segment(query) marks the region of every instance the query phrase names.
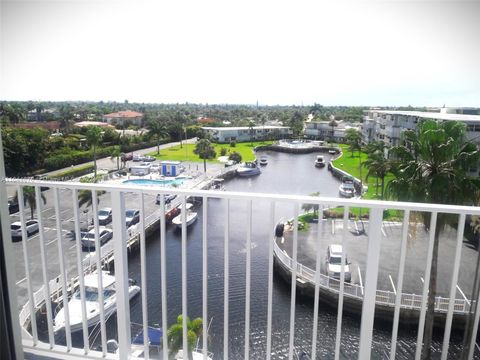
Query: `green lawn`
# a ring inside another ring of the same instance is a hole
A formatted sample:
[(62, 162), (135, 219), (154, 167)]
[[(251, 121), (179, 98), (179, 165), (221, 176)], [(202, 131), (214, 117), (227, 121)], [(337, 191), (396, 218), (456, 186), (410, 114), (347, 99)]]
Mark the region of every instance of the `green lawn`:
[[(366, 199), (380, 199), (381, 187), (381, 180), (379, 179), (378, 197), (376, 194), (376, 178), (373, 176), (369, 177), (367, 182), (366, 176), (368, 171), (369, 170), (365, 167), (363, 165), (360, 171), (360, 164), (359, 160), (358, 151), (355, 151), (353, 158), (348, 145), (343, 144), (339, 146), (342, 148), (343, 156), (332, 162), (336, 167), (343, 170), (347, 172), (353, 176), (359, 179), (361, 178), (364, 184), (364, 185), (368, 185), (368, 190), (364, 197)], [(361, 160), (363, 164), (367, 159), (367, 154), (361, 151)], [(389, 174), (385, 179), (385, 186), (392, 178), (393, 180), (393, 175)], [(361, 170), (361, 176), (359, 175)]]
[[(365, 199), (381, 199), (381, 180), (379, 179), (378, 197), (376, 194), (376, 178), (372, 176), (367, 181), (366, 177), (368, 169), (362, 165), (360, 177), (360, 165), (358, 151), (355, 151), (353, 158), (349, 150), (349, 146), (341, 143), (340, 147), (342, 148), (343, 156), (334, 161), (333, 164), (338, 168), (347, 172), (358, 179), (362, 178), (364, 185), (368, 185), (368, 192), (362, 197)], [(387, 210), (384, 214), (384, 219), (394, 220), (400, 218), (401, 218), (401, 213), (393, 210)], [(353, 216), (359, 217), (368, 214), (368, 209), (352, 208), (350, 210)], [(385, 188), (387, 183), (395, 177), (391, 173), (385, 177)], [(367, 158), (367, 154), (362, 151), (360, 155), (361, 156), (362, 164)], [(332, 209), (333, 212), (343, 213), (343, 208)]]
[[(156, 151), (148, 154), (155, 157), (160, 160), (185, 161), (200, 162), (204, 161), (193, 153), (196, 144), (183, 144), (183, 148), (179, 145), (160, 150), (160, 155), (157, 155)], [(256, 146), (263, 145), (269, 145), (273, 142), (265, 141), (266, 142), (259, 141), (261, 142), (255, 142), (237, 143), (235, 147), (232, 147), (228, 144), (213, 144), (218, 157), (220, 156), (221, 148), (226, 148), (227, 153), (235, 151), (241, 154), (243, 161), (251, 161), (255, 159), (255, 156), (253, 150)], [(217, 162), (216, 157), (215, 159), (209, 160), (209, 162)]]

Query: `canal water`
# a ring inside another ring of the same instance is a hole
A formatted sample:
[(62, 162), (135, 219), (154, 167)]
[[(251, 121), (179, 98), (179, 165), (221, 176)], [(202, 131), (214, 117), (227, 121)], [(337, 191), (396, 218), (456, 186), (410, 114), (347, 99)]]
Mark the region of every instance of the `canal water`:
[[(262, 175), (251, 178), (234, 178), (226, 183), (226, 190), (263, 193), (307, 195), (318, 191), (323, 196), (338, 197), (339, 182), (325, 169), (314, 168), (315, 154), (294, 155), (281, 153), (267, 152), (268, 165), (262, 168)], [(270, 202), (258, 200), (253, 202), (251, 260), (250, 359), (264, 359), (266, 351), (268, 261), (268, 243), (274, 230), (269, 227)], [(245, 307), (245, 275), (248, 201), (230, 200), (229, 282), (229, 359), (244, 359)], [(208, 203), (207, 235), (208, 239), (208, 318), (203, 321), (211, 321), (209, 332), (209, 351), (213, 352), (215, 359), (223, 359), (224, 289), (224, 242), (225, 200), (211, 198)], [(203, 214), (200, 206), (198, 220), (188, 231), (187, 249), (188, 267), (188, 314), (191, 318), (202, 317), (202, 226)], [(272, 343), (273, 359), (286, 359), (288, 355), (290, 316), (290, 287), (281, 278), (274, 276), (273, 292)], [(168, 324), (173, 324), (182, 311), (181, 284), (181, 233), (169, 226), (166, 241)], [(147, 284), (149, 325), (158, 326), (161, 322), (160, 244), (158, 231), (147, 240)], [(334, 358), (337, 312), (335, 307), (320, 302), (318, 324), (317, 352), (319, 359), (330, 359)], [(313, 300), (297, 296), (295, 312), (295, 349), (310, 354), (313, 324)], [(360, 320), (359, 316), (344, 314), (342, 324), (341, 359), (353, 359), (358, 357)], [(372, 359), (384, 359), (388, 357), (391, 335), (391, 323), (376, 322), (373, 334)], [(400, 326), (397, 348), (397, 359), (413, 359), (415, 351), (416, 328)], [(129, 256), (129, 276), (140, 282), (140, 257), (137, 251)], [(275, 220), (287, 219), (293, 216), (292, 204), (277, 202), (275, 209)], [(131, 321), (138, 324), (142, 322), (141, 296), (131, 299)], [(454, 332), (450, 352), (450, 359), (458, 358), (462, 335)], [(442, 332), (434, 339), (435, 359), (440, 356)], [(115, 337), (115, 319), (110, 319), (108, 323), (109, 337)], [(81, 335), (75, 334), (77, 346)]]

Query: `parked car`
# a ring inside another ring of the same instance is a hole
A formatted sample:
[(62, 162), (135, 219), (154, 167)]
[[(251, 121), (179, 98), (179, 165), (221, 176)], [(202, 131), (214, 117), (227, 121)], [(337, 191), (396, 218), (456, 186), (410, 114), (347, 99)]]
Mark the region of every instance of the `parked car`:
[(110, 208), (103, 208), (98, 211), (98, 216), (99, 224), (101, 225), (105, 225), (111, 222), (112, 220), (112, 209)]
[[(84, 235), (81, 241), (82, 242), (82, 246), (84, 249), (93, 250), (95, 249), (95, 229), (91, 229), (88, 233)], [(113, 231), (105, 227), (99, 227), (98, 234), (99, 232), (99, 238), (100, 244), (101, 246), (113, 237)]]
[[(343, 251), (342, 245), (333, 244), (328, 246), (327, 250), (326, 267), (328, 276), (339, 280), (341, 275), (341, 266), (342, 262), (341, 262)], [(346, 254), (344, 255), (345, 261), (345, 268), (344, 266), (345, 279), (346, 283), (351, 281), (351, 273), (348, 260)]]
[(8, 205), (9, 213), (11, 214), (15, 213), (19, 211), (19, 204), (13, 200), (8, 200)]
[(140, 215), (139, 210), (131, 209), (127, 210), (126, 211), (126, 224), (127, 228), (138, 223), (140, 219)]
[[(174, 194), (165, 194), (165, 204), (168, 204), (178, 196)], [(159, 205), (161, 200), (161, 194), (157, 194), (156, 200), (156, 204)]]
[(134, 154), (132, 158), (132, 161), (136, 162), (143, 161), (144, 157), (143, 156), (138, 154)]
[[(20, 241), (22, 238), (22, 225), (20, 221), (17, 221), (11, 224), (11, 234), (13, 241)], [(30, 220), (27, 220), (25, 224), (27, 235), (28, 236), (36, 232), (38, 232), (39, 228), (38, 221), (34, 219)]]
[(152, 162), (156, 160), (156, 158), (149, 155), (145, 155), (145, 157), (144, 155), (142, 161), (148, 162)]

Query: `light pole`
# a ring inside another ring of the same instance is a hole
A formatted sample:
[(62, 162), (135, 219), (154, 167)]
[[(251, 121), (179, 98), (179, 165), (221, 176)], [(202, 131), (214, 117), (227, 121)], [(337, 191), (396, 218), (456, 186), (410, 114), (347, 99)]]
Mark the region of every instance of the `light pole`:
[(187, 135), (187, 131), (186, 127), (184, 127), (185, 137), (185, 145), (186, 157), (186, 161), (188, 161), (188, 150)]

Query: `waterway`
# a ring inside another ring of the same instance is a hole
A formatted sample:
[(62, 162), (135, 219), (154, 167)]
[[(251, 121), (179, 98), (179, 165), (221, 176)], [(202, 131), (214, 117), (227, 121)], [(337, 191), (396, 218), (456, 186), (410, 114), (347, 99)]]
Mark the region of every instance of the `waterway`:
[[(326, 169), (314, 168), (315, 154), (295, 155), (267, 152), (268, 165), (262, 168), (262, 175), (252, 178), (234, 178), (226, 183), (227, 190), (251, 192), (306, 195), (318, 191), (321, 195), (337, 197), (339, 184)], [(268, 263), (268, 242), (273, 234), (268, 225), (270, 202), (254, 200), (252, 234), (251, 263), (250, 359), (265, 359), (266, 346)], [(229, 282), (229, 359), (244, 359), (245, 307), (245, 274), (248, 201), (230, 201)], [(223, 359), (224, 267), (224, 234), (225, 200), (209, 199), (208, 206), (208, 321), (213, 318), (209, 334), (209, 351), (214, 352), (214, 359)], [(202, 212), (200, 207), (198, 220), (188, 231), (187, 251), (188, 265), (188, 313), (191, 318), (202, 317)], [(284, 359), (288, 357), (290, 306), (290, 286), (275, 275), (273, 290), (272, 350), (274, 359)], [(175, 323), (177, 315), (181, 313), (181, 233), (169, 226), (166, 240), (168, 324)], [(148, 316), (150, 325), (161, 324), (160, 244), (158, 231), (147, 240)], [(318, 359), (332, 359), (334, 355), (337, 315), (337, 309), (321, 303), (319, 311), (317, 346)], [(297, 351), (304, 351), (309, 354), (311, 349), (313, 322), (313, 300), (297, 296), (295, 314), (295, 347)], [(358, 357), (360, 319), (356, 316), (344, 314), (342, 324), (341, 350), (340, 359), (352, 359)], [(376, 322), (373, 334), (372, 359), (385, 359), (389, 353), (391, 334), (391, 324)], [(413, 359), (415, 351), (416, 328), (401, 326), (397, 346), (397, 359)], [(133, 253), (129, 258), (129, 276), (140, 282), (140, 253)], [(277, 202), (275, 209), (275, 220), (285, 219), (293, 216), (293, 205)], [(141, 296), (131, 300), (131, 322), (142, 323)], [(462, 334), (453, 333), (450, 354), (451, 359), (457, 358)], [(434, 340), (435, 358), (440, 356), (441, 333)], [(109, 337), (114, 337), (115, 322), (112, 318), (108, 324)], [(82, 335), (75, 333), (76, 343)]]

